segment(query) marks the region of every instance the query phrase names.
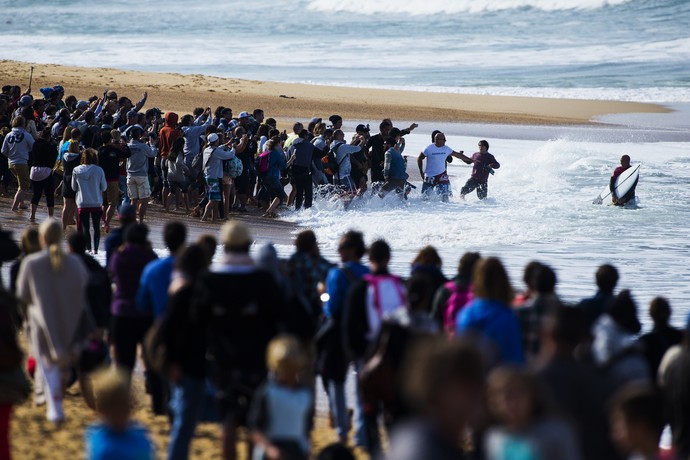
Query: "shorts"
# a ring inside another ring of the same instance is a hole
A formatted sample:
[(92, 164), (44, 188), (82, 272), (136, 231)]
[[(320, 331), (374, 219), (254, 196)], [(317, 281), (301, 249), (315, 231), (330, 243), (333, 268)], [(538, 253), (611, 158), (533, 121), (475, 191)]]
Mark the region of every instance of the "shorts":
[(30, 188), (30, 179), (29, 168), (27, 164), (13, 164), (9, 166), (9, 169), (13, 174), (18, 181), (19, 189), (24, 192), (28, 192)]
[(347, 192), (352, 193), (356, 192), (357, 188), (355, 184), (350, 176), (344, 176), (340, 177), (334, 176), (333, 180), (335, 185), (339, 186), (343, 191)]
[(168, 183), (170, 193), (174, 194), (177, 193), (178, 189), (183, 193), (187, 193), (189, 188), (189, 183), (186, 181), (177, 181), (169, 180), (168, 178), (167, 185)]
[(116, 182), (107, 182), (107, 188), (105, 193), (107, 202), (109, 206), (117, 206), (119, 202), (120, 197), (120, 193), (119, 180)]
[(210, 201), (214, 201), (218, 202), (221, 201), (221, 197), (220, 180), (218, 179), (212, 179), (206, 178), (207, 190), (207, 196)]
[(434, 177), (427, 177), (424, 181), (422, 189), (422, 195), (430, 195), (431, 191), (435, 191), (439, 195), (446, 197), (450, 196), (450, 182), (446, 173), (444, 173)]
[(275, 198), (279, 198), (284, 203), (287, 199), (287, 195), (285, 192), (284, 188), (279, 179), (273, 176), (267, 176), (262, 179), (263, 185), (267, 191), (272, 201)]
[(147, 176), (127, 176), (127, 186), (128, 192), (130, 199), (135, 200), (142, 199), (146, 199), (150, 197), (151, 193), (149, 181)]
[(72, 177), (71, 175), (66, 175), (63, 177), (62, 190), (62, 197), (66, 199), (70, 199), (74, 200), (76, 197), (76, 192), (72, 189), (71, 185)]
[(476, 189), (478, 198), (482, 200), (486, 198), (488, 194), (488, 183), (479, 181), (472, 177), (471, 177), (460, 191), (463, 196), (470, 193)]

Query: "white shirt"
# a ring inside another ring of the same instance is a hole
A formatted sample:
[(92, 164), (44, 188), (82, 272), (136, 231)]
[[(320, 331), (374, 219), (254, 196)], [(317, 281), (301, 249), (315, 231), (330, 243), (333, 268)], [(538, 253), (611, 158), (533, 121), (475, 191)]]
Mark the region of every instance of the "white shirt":
[(426, 158), (425, 177), (429, 178), (437, 176), (446, 172), (446, 159), (453, 153), (453, 149), (445, 145), (441, 147), (438, 147), (434, 144), (430, 144), (424, 151), (423, 153)]

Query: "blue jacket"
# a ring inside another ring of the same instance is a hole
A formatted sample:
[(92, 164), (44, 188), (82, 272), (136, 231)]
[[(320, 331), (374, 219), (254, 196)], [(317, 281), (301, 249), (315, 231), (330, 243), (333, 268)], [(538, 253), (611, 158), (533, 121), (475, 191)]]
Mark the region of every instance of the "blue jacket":
[(155, 315), (153, 317), (160, 317), (166, 310), (168, 299), (168, 290), (170, 283), (175, 261), (174, 257), (170, 256), (165, 258), (155, 260), (147, 264), (142, 273), (136, 299), (137, 306), (142, 312)]
[(281, 171), (287, 168), (285, 157), (281, 149), (275, 149), (270, 152), (269, 161), (269, 166), (268, 170), (267, 175), (273, 177), (280, 179), (281, 175)]
[(498, 301), (483, 299), (475, 299), (458, 313), (456, 324), (458, 336), (464, 333), (478, 333), (496, 345), (500, 354), (500, 360), (504, 363), (520, 364), (524, 363), (524, 358), (519, 320), (511, 309)]
[(94, 460), (112, 460), (121, 459), (144, 460), (152, 460), (156, 458), (154, 446), (150, 439), (146, 429), (136, 424), (132, 424), (123, 432), (116, 432), (101, 423), (92, 425), (86, 429), (85, 437), (86, 451), (85, 459)]
[(406, 171), (406, 166), (402, 154), (393, 148), (391, 148), (385, 153), (384, 170), (384, 176), (386, 180), (407, 180), (409, 176)]
[[(342, 268), (332, 268), (328, 273), (326, 280), (326, 291), (330, 297), (324, 308), (324, 313), (327, 317), (338, 316), (343, 312), (345, 300), (351, 286), (351, 282), (347, 275), (344, 273)], [(358, 262), (348, 262), (342, 267), (347, 267), (356, 278), (360, 279), (365, 275), (370, 273), (369, 269), (365, 266)]]

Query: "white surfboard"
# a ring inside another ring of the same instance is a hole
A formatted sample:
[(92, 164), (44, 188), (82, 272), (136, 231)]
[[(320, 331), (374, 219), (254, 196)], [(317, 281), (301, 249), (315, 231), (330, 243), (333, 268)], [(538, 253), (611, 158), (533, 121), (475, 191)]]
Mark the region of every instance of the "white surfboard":
[[(632, 187), (636, 184), (639, 178), (639, 171), (641, 166), (640, 162), (636, 165), (632, 166), (625, 171), (617, 178), (614, 186), (617, 196), (621, 197), (628, 193)], [(593, 204), (603, 204), (608, 205), (613, 204), (613, 197), (609, 186), (607, 185), (593, 202)]]

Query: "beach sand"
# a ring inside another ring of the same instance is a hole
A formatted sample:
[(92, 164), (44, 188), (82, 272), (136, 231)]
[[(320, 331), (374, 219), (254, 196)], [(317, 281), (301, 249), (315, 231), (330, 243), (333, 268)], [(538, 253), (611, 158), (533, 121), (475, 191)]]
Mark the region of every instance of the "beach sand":
[[(371, 120), (375, 122), (388, 117), (394, 120), (526, 124), (588, 124), (593, 117), (609, 114), (630, 113), (661, 113), (670, 111), (659, 105), (627, 102), (576, 100), (440, 93), (339, 87), (254, 81), (198, 75), (187, 75), (38, 64), (34, 64), (33, 90), (37, 95), (39, 88), (59, 84), (65, 87), (66, 95), (74, 94), (79, 100), (102, 95), (105, 88), (116, 90), (119, 96), (126, 95), (135, 102), (148, 90), (149, 98), (145, 108), (158, 107), (165, 111), (171, 110), (182, 114), (189, 113), (196, 107), (230, 106), (236, 116), (242, 111), (263, 108), (267, 116), (282, 119), (286, 128), (295, 120), (307, 120), (315, 116), (326, 118), (335, 112), (348, 120)], [(0, 83), (21, 85), (23, 91), (28, 86), (30, 63), (2, 60), (0, 64)]]

